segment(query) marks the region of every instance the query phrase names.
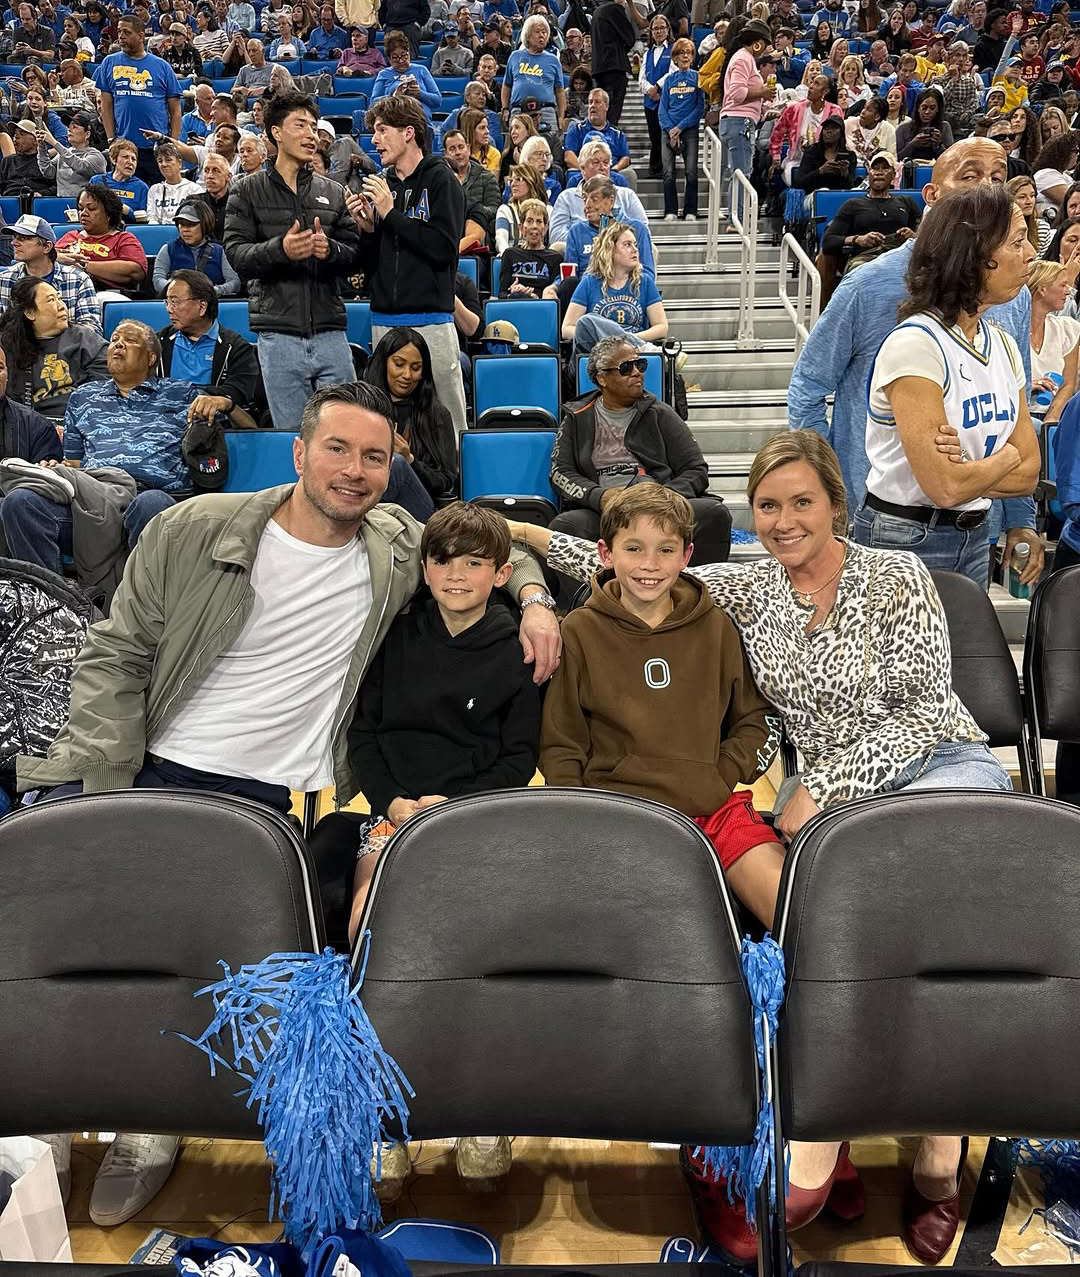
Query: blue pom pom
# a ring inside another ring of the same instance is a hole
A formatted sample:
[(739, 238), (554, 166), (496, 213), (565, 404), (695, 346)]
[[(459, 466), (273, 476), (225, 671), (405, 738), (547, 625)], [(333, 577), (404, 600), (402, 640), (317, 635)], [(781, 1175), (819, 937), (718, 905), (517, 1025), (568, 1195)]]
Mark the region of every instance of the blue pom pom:
[(1045, 1202), (1048, 1206), (1060, 1201), (1064, 1202), (1075, 1210), (1080, 1210), (1080, 1142), (1065, 1139), (1038, 1140), (1017, 1140), (1016, 1147), (1018, 1165), (1034, 1167), (1040, 1174), (1043, 1180)]
[[(726, 1179), (729, 1202), (737, 1196), (745, 1202), (748, 1222), (755, 1227), (756, 1206), (755, 1193), (767, 1174), (769, 1178), (770, 1201), (775, 1208), (775, 1170), (772, 1097), (770, 1090), (761, 1097), (753, 1143), (743, 1146), (704, 1146), (698, 1150), (709, 1173)], [(741, 962), (753, 1009), (755, 1046), (759, 1067), (764, 1077), (768, 1075), (768, 1054), (778, 1028), (778, 1013), (783, 1001), (785, 981), (784, 951), (767, 933), (762, 941), (754, 942), (745, 936), (741, 950)]]
[(279, 1202), (287, 1239), (305, 1254), (321, 1239), (344, 1228), (373, 1231), (382, 1221), (371, 1173), (372, 1146), (379, 1147), (393, 1118), (407, 1139), (408, 1106), (404, 1093), (414, 1094), (398, 1065), (383, 1049), (358, 997), (368, 955), (356, 986), (352, 986), (349, 959), (328, 948), (320, 955), (278, 953), (234, 973), (223, 961), (224, 979), (197, 992), (213, 997), (215, 1017), (198, 1039), (184, 1038), (208, 1055), (212, 1076), (218, 1063), (247, 1078), (246, 1105), (255, 1107), (275, 1174), (270, 1216)]

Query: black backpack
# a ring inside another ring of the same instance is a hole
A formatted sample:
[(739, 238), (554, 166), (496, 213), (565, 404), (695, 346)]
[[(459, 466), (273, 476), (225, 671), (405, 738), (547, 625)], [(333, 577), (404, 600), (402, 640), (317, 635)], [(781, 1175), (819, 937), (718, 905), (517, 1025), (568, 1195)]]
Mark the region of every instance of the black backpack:
[(0, 557), (0, 783), (13, 792), (16, 755), (43, 756), (69, 717), (72, 663), (83, 646), (89, 626), (102, 616), (75, 584), (47, 570), (19, 561)]

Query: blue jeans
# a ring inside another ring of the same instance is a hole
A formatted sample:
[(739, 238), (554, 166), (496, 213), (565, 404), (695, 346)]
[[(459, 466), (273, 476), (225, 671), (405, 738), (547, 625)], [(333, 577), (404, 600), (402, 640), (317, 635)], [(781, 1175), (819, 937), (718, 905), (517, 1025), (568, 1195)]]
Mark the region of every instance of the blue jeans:
[(732, 176), (734, 170), (742, 171), (749, 180), (753, 170), (753, 146), (756, 129), (753, 121), (742, 117), (722, 116), (718, 123), (718, 135), (722, 145), (721, 205), (730, 200), (729, 208), (737, 209), (741, 220), (742, 214), (742, 194), (736, 207), (736, 191)]
[(987, 537), (987, 523), (985, 519), (975, 528), (965, 531), (950, 525), (931, 525), (881, 512), (864, 504), (855, 512), (853, 538), (857, 544), (872, 548), (909, 551), (919, 557), (929, 569), (948, 571), (968, 576), (984, 589), (988, 586), (990, 553)]
[[(72, 517), (69, 505), (52, 501), (42, 495), (27, 488), (16, 488), (0, 501), (0, 521), (10, 557), (34, 564), (58, 574), (62, 574), (63, 556), (72, 554)], [(175, 504), (175, 499), (164, 492), (149, 490), (137, 495), (124, 512), (123, 521), (128, 548), (133, 549), (144, 528), (155, 515)]]
[(573, 353), (575, 358), (580, 355), (587, 355), (596, 343), (603, 338), (612, 336), (621, 338), (631, 345), (641, 350), (656, 351), (658, 347), (650, 343), (644, 342), (635, 334), (627, 331), (614, 321), (603, 316), (587, 313), (580, 318), (575, 327), (573, 342)]
[(696, 215), (698, 210), (698, 162), (699, 132), (697, 126), (681, 135), (678, 150), (674, 149), (665, 131), (662, 136), (662, 149), (664, 214), (678, 214), (678, 199), (676, 179), (676, 157), (681, 154), (684, 165), (686, 185), (683, 212), (684, 217), (691, 214)]
[(409, 463), (401, 455), (395, 455), (391, 464), (389, 482), (381, 502), (398, 504), (419, 522), (424, 523), (434, 513), (434, 501)]
[[(163, 758), (154, 758), (148, 752), (144, 757), (144, 764), (133, 780), (131, 788), (167, 788), (174, 787), (237, 795), (255, 800), (287, 815), (291, 807), (291, 793), (286, 787), (248, 779), (201, 771)], [(81, 780), (58, 786), (43, 794), (41, 801), (81, 794), (83, 787)]]
[(315, 391), (325, 386), (353, 382), (356, 378), (351, 349), (344, 331), (331, 331), (304, 338), (275, 332), (258, 334), (257, 349), (265, 389), (275, 430), (298, 430), (306, 402)]
[(947, 741), (936, 745), (928, 759), (917, 759), (904, 768), (885, 788), (885, 792), (892, 792), (928, 789), (966, 788), (1012, 792), (1013, 786), (1008, 774), (986, 746), (980, 743)]

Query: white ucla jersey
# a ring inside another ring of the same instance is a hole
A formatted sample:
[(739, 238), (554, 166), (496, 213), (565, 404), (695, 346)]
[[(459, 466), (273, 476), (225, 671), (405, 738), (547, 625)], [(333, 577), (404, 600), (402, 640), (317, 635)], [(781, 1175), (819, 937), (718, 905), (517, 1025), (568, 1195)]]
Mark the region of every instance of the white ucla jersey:
[[(869, 376), (866, 448), (870, 469), (866, 489), (881, 499), (901, 506), (934, 506), (918, 484), (904, 452), (885, 387), (905, 375), (933, 380), (942, 386), (945, 412), (970, 460), (989, 458), (1007, 442), (1016, 425), (1026, 382), (1021, 357), (1013, 337), (994, 325), (980, 319), (973, 343), (957, 328), (950, 328), (930, 313), (922, 313), (905, 320), (882, 342)], [(989, 498), (977, 498), (956, 508), (978, 510), (990, 506)]]

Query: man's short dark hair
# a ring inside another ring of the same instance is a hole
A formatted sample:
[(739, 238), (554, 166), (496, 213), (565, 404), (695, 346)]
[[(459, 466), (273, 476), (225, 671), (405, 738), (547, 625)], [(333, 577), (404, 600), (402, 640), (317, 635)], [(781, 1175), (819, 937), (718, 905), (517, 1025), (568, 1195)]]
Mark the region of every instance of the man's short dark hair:
[(453, 128), (446, 131), (442, 134), (442, 139), (445, 151), (445, 144), (447, 140), (453, 137), (460, 137), (465, 140), (465, 135), (460, 128)]
[(171, 274), (169, 283), (175, 282), (187, 284), (193, 300), (203, 301), (206, 305), (206, 317), (212, 322), (217, 319), (219, 310), (218, 298), (212, 283), (203, 272), (191, 269), (180, 269)]
[(388, 395), (383, 390), (362, 381), (327, 386), (317, 391), (307, 400), (300, 424), (300, 438), (305, 444), (309, 443), (318, 426), (323, 408), (326, 404), (341, 403), (357, 407), (381, 416), (386, 419), (392, 445), (394, 427), (392, 405)]
[(471, 555), (493, 562), (498, 569), (510, 560), (511, 540), (506, 520), (492, 510), (465, 502), (457, 501), (436, 511), (425, 525), (420, 547), (422, 559), (443, 563), (462, 555)]
[(120, 18), (117, 25), (127, 24), (133, 28), (138, 34), (143, 35), (145, 32), (145, 24), (138, 16), (132, 13), (124, 13)]
[(583, 195), (590, 194), (600, 194), (609, 198), (615, 198), (615, 185), (610, 178), (601, 174), (597, 174), (581, 183), (581, 188)]
[(84, 195), (91, 197), (100, 204), (111, 229), (119, 229), (124, 226), (122, 201), (115, 191), (101, 183), (90, 183), (83, 187), (80, 193), (80, 197)]
[(236, 102), (229, 93), (222, 92), (216, 93), (213, 102), (216, 105), (221, 105), (231, 111), (234, 119), (235, 119), (237, 112)]
[(416, 144), (425, 155), (427, 150), (427, 121), (422, 106), (414, 99), (405, 95), (395, 94), (381, 99), (367, 111), (366, 125), (369, 132), (373, 132), (376, 123), (381, 122), (384, 126), (401, 129), (409, 126), (413, 127)]
[(319, 111), (315, 100), (312, 96), (292, 90), (272, 95), (264, 108), (263, 118), (264, 130), (267, 137), (272, 137), (272, 128), (282, 126), (289, 115), (295, 112), (305, 112), (317, 121), (319, 117)]

